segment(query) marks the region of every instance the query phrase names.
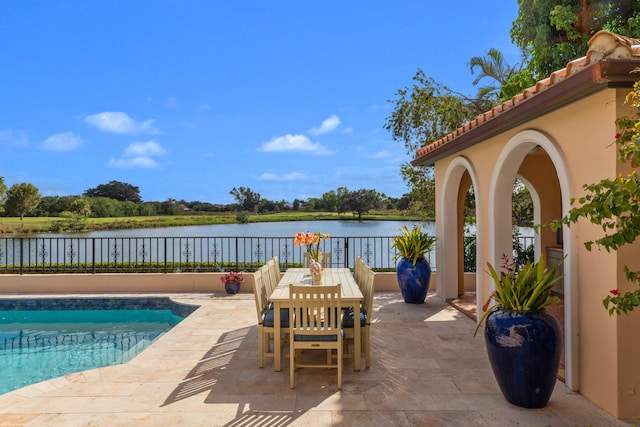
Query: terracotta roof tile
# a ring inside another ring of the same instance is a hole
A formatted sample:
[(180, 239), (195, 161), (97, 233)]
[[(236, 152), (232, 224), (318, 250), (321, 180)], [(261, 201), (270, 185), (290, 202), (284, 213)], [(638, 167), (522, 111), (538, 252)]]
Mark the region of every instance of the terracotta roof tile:
[(416, 151), (416, 158), (421, 157), (437, 148), (441, 147), (463, 134), (489, 121), (508, 110), (556, 84), (593, 63), (605, 59), (640, 59), (640, 39), (631, 38), (604, 31), (599, 31), (588, 42), (589, 48), (585, 56), (569, 62), (565, 68), (555, 71), (547, 78), (539, 81), (533, 86), (516, 95), (509, 100), (505, 101), (488, 111), (471, 120), (444, 137)]

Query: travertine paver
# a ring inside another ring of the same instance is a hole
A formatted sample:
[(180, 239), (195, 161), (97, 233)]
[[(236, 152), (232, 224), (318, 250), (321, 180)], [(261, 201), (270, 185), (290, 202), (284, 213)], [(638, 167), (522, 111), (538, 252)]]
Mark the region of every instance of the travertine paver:
[(431, 294), (424, 305), (405, 304), (398, 292), (376, 293), (374, 304), (374, 323), (372, 329), (372, 366), (354, 373), (352, 360), (346, 360), (341, 392), (336, 389), (335, 371), (299, 370), (295, 389), (289, 389), (288, 360), (284, 359), (282, 372), (274, 372), (272, 360), (267, 358), (263, 370), (257, 367), (257, 333), (254, 302), (251, 294), (224, 295), (194, 294), (171, 295), (175, 300), (202, 305), (199, 309), (128, 364), (87, 371), (48, 381), (0, 396), (0, 426), (190, 426), (293, 425), (310, 426), (351, 425), (392, 426), (439, 425), (500, 426), (509, 425), (532, 426), (632, 426), (634, 420), (617, 420), (595, 406), (579, 394), (570, 392), (559, 381), (548, 406), (538, 410), (528, 410), (509, 405), (501, 395), (491, 372), (482, 339), (473, 337), (474, 322)]

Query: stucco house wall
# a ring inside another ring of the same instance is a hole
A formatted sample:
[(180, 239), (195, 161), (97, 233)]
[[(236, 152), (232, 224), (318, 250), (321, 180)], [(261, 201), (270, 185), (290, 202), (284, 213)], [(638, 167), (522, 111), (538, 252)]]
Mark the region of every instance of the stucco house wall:
[[(435, 166), (436, 196), (436, 235), (440, 243), (436, 255), (439, 269), (436, 286), (438, 294), (445, 298), (455, 297), (458, 292), (458, 221), (452, 220), (461, 209), (458, 190), (462, 182), (461, 175), (469, 173), (476, 198), (477, 262), (476, 289), (478, 308), (482, 306), (495, 286), (485, 272), (487, 261), (499, 267), (501, 254), (511, 252), (511, 187), (516, 178), (522, 179), (530, 189), (536, 205), (536, 223), (545, 223), (562, 216), (571, 208), (571, 200), (584, 194), (583, 186), (630, 171), (630, 166), (620, 163), (614, 137), (617, 132), (615, 119), (630, 112), (624, 102), (632, 82), (627, 71), (612, 79), (629, 79), (625, 84), (607, 84), (608, 77), (600, 73), (621, 63), (604, 61), (590, 68), (591, 58), (601, 61), (603, 54), (594, 51), (574, 63), (587, 68), (566, 68), (557, 80), (543, 82), (505, 108), (501, 106), (475, 122), (417, 151), (414, 165), (431, 164)], [(610, 316), (601, 303), (611, 289), (633, 289), (633, 285), (626, 282), (623, 271), (624, 264), (640, 270), (640, 241), (611, 253), (595, 248), (587, 252), (584, 243), (604, 235), (601, 227), (582, 220), (569, 228), (563, 227), (560, 242), (558, 235), (549, 229), (543, 229), (536, 239), (536, 255), (545, 252), (546, 248), (562, 245), (565, 257), (565, 344), (567, 385), (619, 418), (640, 418), (640, 364), (636, 362), (640, 353), (640, 310), (625, 316)], [(500, 126), (500, 116), (505, 111), (515, 117), (517, 111), (525, 111), (519, 120), (493, 132), (491, 126)], [(526, 103), (537, 96), (554, 105), (546, 108), (541, 101), (533, 107)], [(561, 103), (549, 95), (549, 89), (566, 96)], [(629, 53), (629, 68), (640, 58)], [(586, 89), (580, 93), (576, 88), (583, 83)], [(561, 93), (564, 85), (571, 94)], [(628, 51), (640, 52), (636, 47)]]

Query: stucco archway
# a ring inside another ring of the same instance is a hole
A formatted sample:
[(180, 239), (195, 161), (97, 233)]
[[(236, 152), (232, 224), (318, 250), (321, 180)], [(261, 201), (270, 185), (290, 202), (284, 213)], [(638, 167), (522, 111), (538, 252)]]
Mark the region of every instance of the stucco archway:
[[(500, 258), (503, 253), (511, 253), (511, 223), (512, 209), (511, 205), (513, 185), (523, 161), (533, 151), (542, 149), (550, 159), (557, 175), (560, 192), (562, 216), (568, 212), (570, 205), (570, 185), (566, 160), (558, 145), (544, 133), (534, 130), (525, 130), (511, 138), (499, 155), (492, 178), (489, 199), (489, 248), (488, 261), (495, 265), (500, 265)], [(574, 238), (571, 230), (564, 226), (563, 252), (566, 257), (564, 263), (564, 274), (565, 292), (564, 296), (565, 324), (565, 383), (572, 390), (578, 390), (578, 330), (577, 285), (574, 280), (575, 252), (572, 247)]]
[[(479, 197), (478, 180), (476, 171), (469, 159), (461, 156), (456, 158), (449, 164), (444, 177), (442, 189), (437, 205), (439, 219), (436, 223), (436, 234), (438, 238), (437, 251), (438, 266), (436, 280), (436, 293), (444, 299), (457, 298), (459, 294), (460, 254), (462, 249), (460, 243), (464, 228), (458, 221), (459, 206), (458, 197), (463, 176), (468, 173), (473, 187), (477, 207)], [(476, 305), (481, 306), (486, 297), (482, 292), (476, 275)], [(483, 255), (478, 252), (476, 260), (476, 269), (484, 263)], [(482, 239), (482, 230), (477, 230), (476, 240)], [(476, 210), (476, 223), (480, 222), (480, 212)]]

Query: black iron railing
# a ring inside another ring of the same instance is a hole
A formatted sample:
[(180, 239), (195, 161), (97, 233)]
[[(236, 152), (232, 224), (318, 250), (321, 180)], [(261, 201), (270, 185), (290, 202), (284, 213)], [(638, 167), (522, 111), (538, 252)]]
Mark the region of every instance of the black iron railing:
[[(164, 273), (181, 272), (216, 272), (228, 270), (245, 271), (254, 271), (272, 257), (278, 256), (282, 270), (303, 264), (306, 247), (294, 245), (292, 237), (6, 237), (0, 239), (0, 273), (26, 274), (35, 273), (49, 273), (160, 272)], [(332, 237), (321, 241), (321, 251), (330, 253), (332, 267), (353, 267), (358, 255), (369, 265), (376, 270), (394, 269), (397, 250), (393, 246), (393, 237), (374, 236), (370, 237)], [(465, 238), (465, 265), (469, 264), (468, 272), (475, 268), (475, 238)], [(514, 257), (518, 252), (515, 247), (526, 248), (533, 244), (533, 238), (520, 237), (514, 240)], [(434, 250), (427, 255), (433, 269), (437, 269)]]

